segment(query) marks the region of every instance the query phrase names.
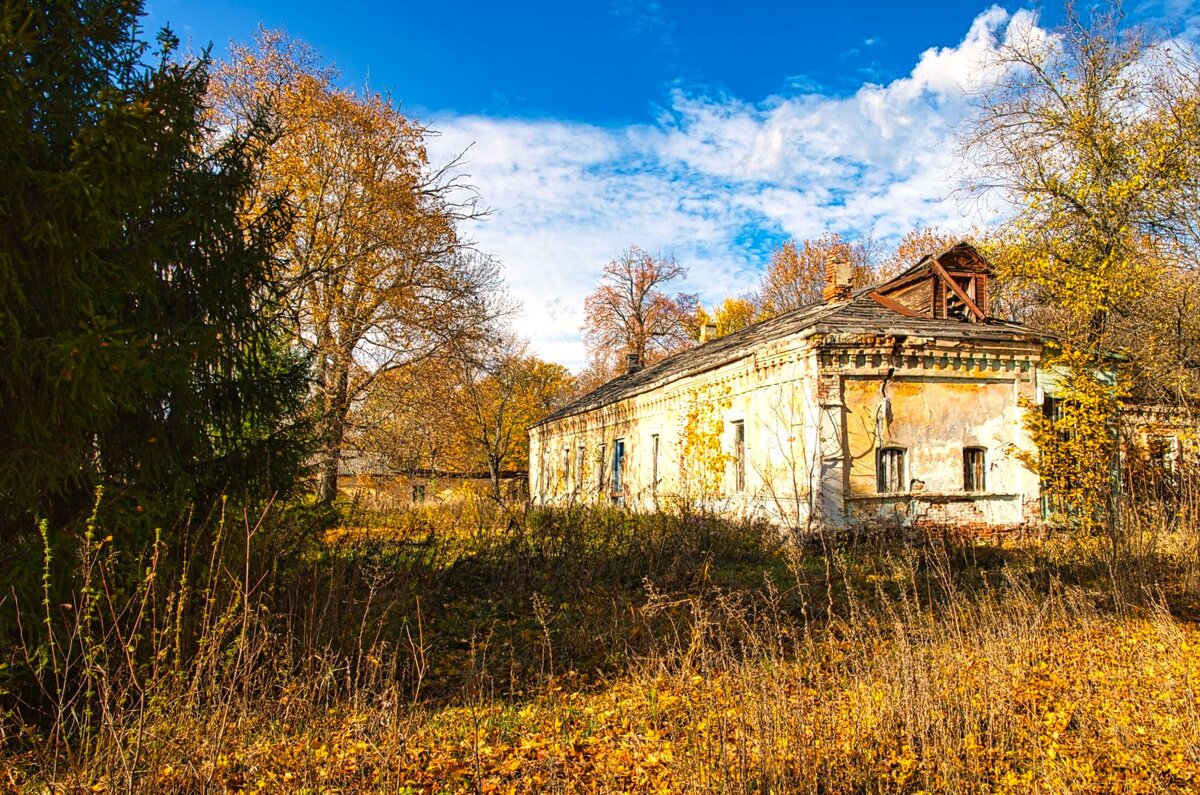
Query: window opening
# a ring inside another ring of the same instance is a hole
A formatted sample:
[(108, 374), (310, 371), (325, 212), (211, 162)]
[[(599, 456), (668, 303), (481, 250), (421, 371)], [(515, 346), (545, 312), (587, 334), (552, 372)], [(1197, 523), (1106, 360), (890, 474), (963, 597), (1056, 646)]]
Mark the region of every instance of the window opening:
[(423, 503), (426, 498), (426, 486), (423, 484), (414, 484), (411, 489), (412, 501), (415, 503)]
[(612, 469), (612, 492), (613, 504), (622, 505), (624, 500), (625, 443), (623, 439), (616, 439), (613, 446)]
[(967, 492), (981, 492), (986, 490), (986, 479), (985, 450), (980, 447), (968, 447), (963, 449), (963, 489)]
[[(1053, 438), (1061, 442), (1069, 441), (1070, 433), (1067, 427), (1058, 425), (1064, 417), (1064, 400), (1045, 394), (1041, 408), (1043, 417), (1049, 424), (1053, 432)], [(1048, 489), (1046, 477), (1041, 477), (1040, 483), (1042, 518), (1047, 519), (1060, 511), (1060, 501), (1053, 496)]]
[(651, 462), (652, 486), (656, 488), (659, 480), (659, 460), (660, 438), (658, 434), (651, 434)]
[[(1046, 395), (1043, 400), (1042, 411), (1044, 417), (1052, 427), (1056, 426), (1060, 421), (1064, 419), (1064, 403), (1062, 399), (1053, 397)], [(1060, 441), (1068, 441), (1071, 436), (1070, 431), (1063, 427), (1056, 431), (1056, 438)]]
[(569, 447), (564, 447), (562, 450), (562, 465), (563, 483), (564, 489), (569, 489), (570, 485), (571, 472), (570, 459), (570, 451)]
[(603, 492), (606, 480), (606, 474), (607, 470), (606, 463), (606, 444), (602, 443), (599, 446), (599, 451), (597, 473), (597, 487), (600, 492)]
[(879, 450), (877, 457), (877, 492), (882, 493), (894, 493), (903, 492), (905, 482), (904, 477), (905, 451), (900, 448), (890, 447)]
[(1151, 463), (1163, 473), (1174, 475), (1178, 469), (1179, 449), (1178, 439), (1174, 436), (1156, 436), (1149, 439), (1149, 455)]

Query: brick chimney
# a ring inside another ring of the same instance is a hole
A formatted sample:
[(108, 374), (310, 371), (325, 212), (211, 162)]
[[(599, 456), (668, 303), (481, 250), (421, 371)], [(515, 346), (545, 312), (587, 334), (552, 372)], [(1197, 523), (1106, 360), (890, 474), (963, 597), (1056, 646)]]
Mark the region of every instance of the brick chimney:
[(701, 327), (699, 340), (702, 344), (717, 338), (717, 325), (714, 323), (706, 323)]
[(847, 300), (851, 297), (853, 288), (853, 268), (850, 262), (841, 254), (833, 254), (828, 258), (826, 266), (826, 284), (821, 295), (825, 301), (834, 301)]
[(626, 373), (633, 373), (639, 371), (642, 367), (640, 356), (636, 351), (626, 353)]

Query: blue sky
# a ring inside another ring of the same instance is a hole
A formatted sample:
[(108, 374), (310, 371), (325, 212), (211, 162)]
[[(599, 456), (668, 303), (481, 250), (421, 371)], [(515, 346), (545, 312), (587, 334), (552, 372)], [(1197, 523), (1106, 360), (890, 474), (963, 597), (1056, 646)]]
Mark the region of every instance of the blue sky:
[[(147, 27), (168, 23), (198, 47), (212, 41), (219, 55), (227, 41), (249, 39), (258, 23), (285, 28), (338, 64), (348, 82), (388, 87), (404, 105), (427, 111), (562, 118), (612, 125), (647, 121), (667, 100), (670, 87), (753, 98), (817, 90), (827, 93), (851, 93), (864, 81), (885, 82), (907, 73), (922, 50), (958, 41), (985, 5), (959, 2), (901, 3), (792, 3), (770, 2), (708, 3), (631, 0), (603, 2), (563, 2), (359, 3), (332, 14), (328, 3), (213, 0), (150, 0)], [(1005, 2), (1010, 12), (1022, 6)]]
[[(266, 0), (148, 0), (146, 29), (168, 24), (195, 50), (212, 42), (214, 55), (222, 58), (228, 40), (248, 41), (260, 22), (305, 40), (339, 68), (346, 84), (388, 91), (409, 112), (441, 133), (429, 142), (434, 159), (446, 161), (465, 151), (463, 169), (493, 212), (468, 231), (481, 248), (503, 260), (510, 289), (525, 309), (514, 325), (543, 357), (577, 368), (585, 358), (579, 335), (583, 301), (603, 263), (631, 244), (678, 258), (690, 271), (687, 287), (710, 304), (753, 287), (772, 247), (788, 237), (814, 237), (828, 231), (890, 239), (925, 223), (960, 230), (996, 222), (996, 211), (955, 193), (960, 168), (950, 133), (970, 111), (970, 94), (987, 85), (986, 57), (1011, 31), (1050, 29), (1061, 22), (1061, 6), (974, 2), (775, 3), (750, 0), (728, 4), (634, 0), (599, 2), (315, 3)], [(1125, 9), (1136, 19), (1165, 20), (1193, 40), (1195, 8), (1192, 0), (1157, 0)]]

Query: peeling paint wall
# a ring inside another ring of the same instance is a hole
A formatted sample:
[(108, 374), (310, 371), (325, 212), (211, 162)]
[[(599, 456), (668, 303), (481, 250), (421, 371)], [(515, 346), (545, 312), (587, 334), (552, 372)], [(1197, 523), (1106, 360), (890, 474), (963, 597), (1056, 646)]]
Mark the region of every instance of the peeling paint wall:
[[(1041, 352), (1029, 345), (977, 345), (911, 338), (889, 340), (858, 339), (830, 340), (823, 360), (827, 373), (839, 372), (844, 415), (845, 517), (957, 526), (1014, 526), (1033, 519), (1027, 505), (1036, 502), (1040, 481), (1019, 459), (1019, 452), (1034, 449), (1024, 427), (1023, 399), (1032, 403), (1036, 396), (1036, 374)], [(879, 470), (881, 449), (901, 450), (902, 469), (900, 486), (891, 493), (881, 488)], [(964, 476), (964, 451), (970, 447), (982, 451), (983, 484), (970, 492)]]
[[(851, 376), (845, 379), (846, 444), (849, 463), (848, 490), (853, 512), (867, 513), (877, 508), (901, 512), (908, 517), (950, 522), (1019, 523), (1022, 519), (1021, 509), (1025, 494), (1036, 493), (1037, 480), (1015, 456), (1015, 450), (1031, 446), (1024, 433), (1017, 398), (1022, 391), (1021, 383), (981, 372), (954, 377), (924, 374), (907, 374), (889, 379)], [(909, 497), (888, 501), (879, 499), (877, 450), (892, 447), (904, 451), (903, 477)], [(984, 484), (966, 501), (952, 499), (965, 494), (964, 449), (981, 449), (984, 460)]]

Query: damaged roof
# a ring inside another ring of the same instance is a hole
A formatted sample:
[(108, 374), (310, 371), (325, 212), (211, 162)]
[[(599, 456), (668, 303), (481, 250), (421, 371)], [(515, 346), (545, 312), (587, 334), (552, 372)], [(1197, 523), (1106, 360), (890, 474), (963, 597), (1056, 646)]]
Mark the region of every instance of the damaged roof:
[(537, 423), (533, 427), (617, 402), (671, 382), (731, 363), (753, 354), (755, 350), (773, 341), (794, 335), (805, 334), (853, 333), (928, 337), (997, 342), (1019, 340), (1042, 341), (1041, 335), (1019, 324), (991, 319), (984, 323), (969, 323), (957, 320), (906, 316), (884, 306), (872, 296), (875, 286), (858, 291), (850, 301), (811, 304), (681, 352), (637, 371), (619, 376), (590, 393), (559, 409)]
[(951, 281), (946, 265), (956, 274), (973, 273), (985, 279), (991, 269), (970, 243), (960, 242), (935, 255), (929, 255), (885, 283), (859, 289), (845, 300), (820, 302), (804, 306), (676, 354), (643, 369), (621, 375), (542, 419), (534, 427), (614, 403), (675, 381), (743, 359), (768, 343), (790, 336), (839, 333), (913, 336), (991, 342), (1017, 341), (1044, 342), (1045, 336), (1020, 324), (986, 317), (986, 313), (968, 301), (976, 314), (971, 320), (929, 316), (893, 299), (894, 292), (924, 275)]

